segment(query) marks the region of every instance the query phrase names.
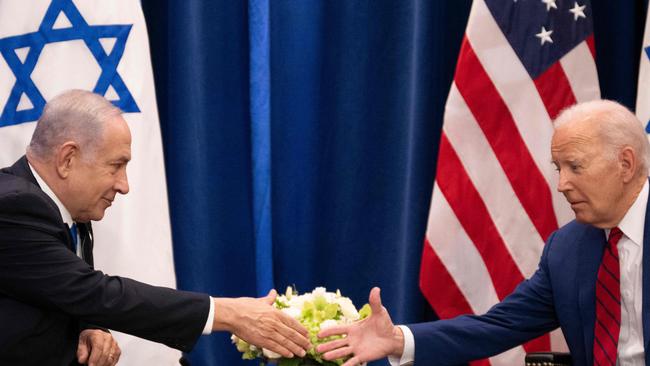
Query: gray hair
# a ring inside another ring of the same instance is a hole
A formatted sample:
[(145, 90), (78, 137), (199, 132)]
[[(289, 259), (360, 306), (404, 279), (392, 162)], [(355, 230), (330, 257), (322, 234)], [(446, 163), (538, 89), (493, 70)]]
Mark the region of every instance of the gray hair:
[[(103, 138), (104, 123), (111, 118), (121, 115), (122, 111), (100, 95), (88, 91), (75, 89), (61, 93), (50, 100), (45, 106), (42, 114), (38, 121), (30, 143), (26, 150), (39, 160), (48, 161), (52, 158), (56, 148), (67, 141), (73, 141), (77, 143), (83, 152), (82, 156), (86, 158), (94, 157), (98, 143)], [(90, 155), (85, 155), (86, 151)]]
[(611, 100), (595, 100), (574, 105), (562, 111), (553, 124), (555, 129), (578, 122), (591, 122), (596, 128), (600, 138), (608, 148), (606, 152), (607, 158), (614, 159), (618, 156), (620, 149), (624, 147), (631, 147), (635, 152), (639, 161), (639, 172), (647, 176), (650, 150), (650, 144), (642, 124), (632, 112), (624, 106)]

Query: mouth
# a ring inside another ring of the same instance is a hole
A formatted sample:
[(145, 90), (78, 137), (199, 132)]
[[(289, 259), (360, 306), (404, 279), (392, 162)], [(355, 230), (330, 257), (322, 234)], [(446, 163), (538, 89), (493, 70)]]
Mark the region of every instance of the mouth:
[(111, 199), (106, 198), (102, 197), (101, 199), (106, 202), (106, 203), (109, 207), (113, 205), (112, 204), (113, 200)]
[(572, 208), (575, 208), (580, 205), (586, 203), (583, 201), (569, 201), (570, 204)]

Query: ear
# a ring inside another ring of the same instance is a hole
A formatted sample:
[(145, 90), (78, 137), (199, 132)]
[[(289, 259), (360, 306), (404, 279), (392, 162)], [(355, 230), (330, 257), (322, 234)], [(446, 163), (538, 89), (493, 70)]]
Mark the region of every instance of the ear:
[(638, 162), (635, 151), (629, 146), (625, 146), (620, 150), (618, 158), (619, 166), (621, 169), (621, 176), (624, 183), (628, 183), (635, 177), (637, 170), (638, 166)]
[(72, 141), (68, 141), (61, 145), (58, 149), (55, 157), (56, 161), (56, 170), (60, 178), (65, 179), (68, 177), (72, 169), (78, 162), (80, 155), (79, 147), (77, 143)]

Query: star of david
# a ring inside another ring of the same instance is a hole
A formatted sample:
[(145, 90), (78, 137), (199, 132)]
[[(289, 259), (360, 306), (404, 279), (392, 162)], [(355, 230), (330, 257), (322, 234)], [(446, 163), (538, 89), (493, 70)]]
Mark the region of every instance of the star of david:
[[(123, 55), (124, 50), (132, 25), (89, 25), (71, 0), (53, 0), (48, 8), (39, 28), (36, 32), (0, 39), (0, 53), (4, 58), (16, 79), (6, 104), (0, 115), (0, 127), (38, 120), (46, 101), (31, 78), (32, 73), (36, 65), (44, 46), (51, 43), (78, 40), (83, 41), (101, 68), (101, 73), (92, 91), (103, 96), (111, 85), (120, 99), (111, 102), (125, 112), (141, 112), (123, 80), (117, 71), (117, 67)], [(54, 29), (55, 21), (62, 12), (71, 23), (71, 27)], [(103, 38), (115, 38), (115, 43), (110, 53), (106, 53), (99, 40)], [(21, 97), (24, 94), (32, 104), (33, 109), (17, 110)], [(23, 63), (19, 58), (16, 49), (29, 48)]]

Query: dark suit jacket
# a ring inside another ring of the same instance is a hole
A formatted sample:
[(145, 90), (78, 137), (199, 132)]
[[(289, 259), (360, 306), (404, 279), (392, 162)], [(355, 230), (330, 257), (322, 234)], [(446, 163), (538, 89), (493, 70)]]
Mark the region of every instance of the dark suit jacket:
[[(552, 234), (546, 244), (536, 273), (529, 279), (520, 284), (513, 293), (483, 316), (463, 316), (449, 320), (409, 325), (415, 340), (415, 365), (453, 365), (497, 354), (541, 335), (556, 328), (561, 327), (571, 353), (574, 365), (593, 365), (593, 352), (595, 317), (595, 291), (597, 275), (606, 243), (605, 231), (573, 221)], [(642, 261), (643, 269), (642, 311), (643, 317), (643, 342), (645, 351), (645, 365), (650, 366), (650, 216), (646, 210)]]
[(106, 275), (95, 270), (73, 253), (70, 234), (55, 203), (40, 189), (24, 156), (11, 167), (0, 170), (0, 365), (69, 365), (76, 357), (80, 322), (85, 322), (116, 330), (161, 343), (186, 352), (191, 349), (203, 330), (209, 311), (209, 296), (152, 286), (126, 278)]

